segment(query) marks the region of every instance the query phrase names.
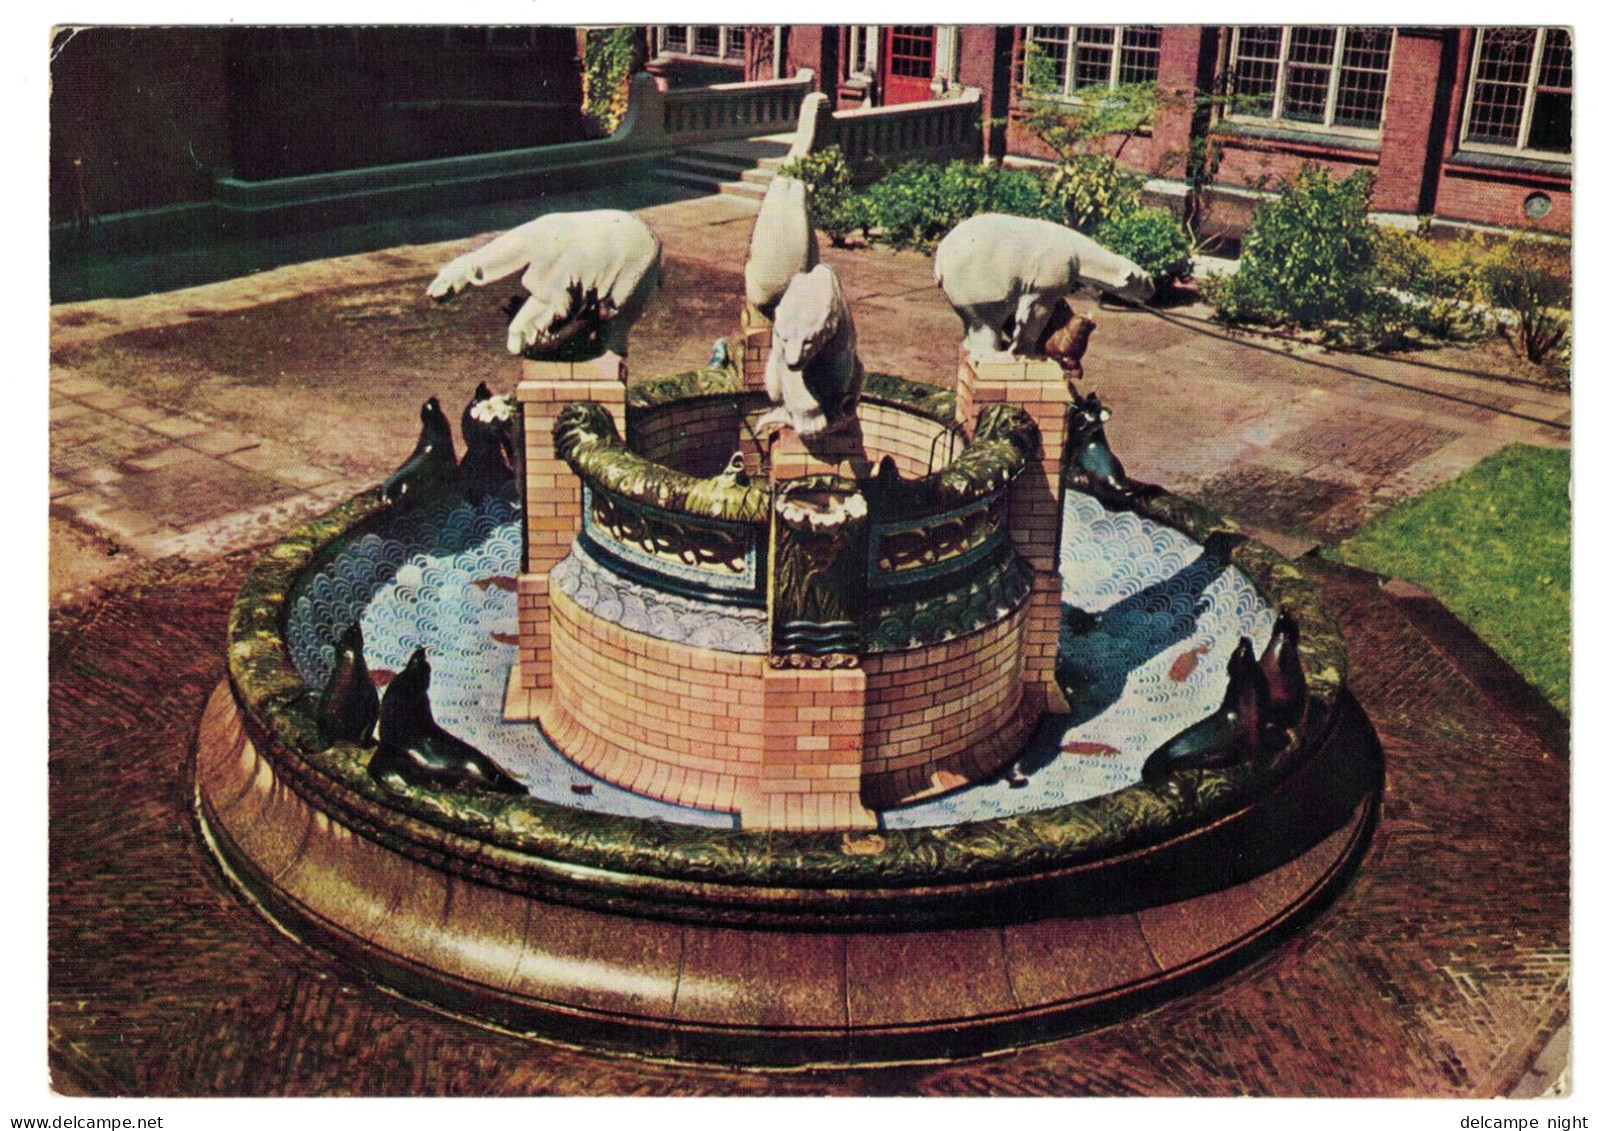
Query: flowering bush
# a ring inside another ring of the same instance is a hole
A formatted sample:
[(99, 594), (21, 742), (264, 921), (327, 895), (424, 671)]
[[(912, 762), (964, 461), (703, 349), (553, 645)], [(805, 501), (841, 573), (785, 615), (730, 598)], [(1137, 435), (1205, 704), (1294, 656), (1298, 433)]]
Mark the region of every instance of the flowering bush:
[(1087, 235), (1094, 236), (1102, 223), (1128, 216), (1138, 209), (1140, 178), (1121, 171), (1111, 158), (1096, 153), (1065, 157), (1059, 164), (1046, 189), (1046, 218), (1062, 223)]
[(1280, 325), (1316, 326), (1358, 318), (1371, 304), (1377, 292), (1375, 234), (1366, 216), (1373, 177), (1362, 170), (1338, 182), (1324, 166), (1307, 164), (1276, 200), (1261, 201), (1245, 234), (1237, 273), (1228, 280), (1211, 285), (1207, 293), (1222, 321)]

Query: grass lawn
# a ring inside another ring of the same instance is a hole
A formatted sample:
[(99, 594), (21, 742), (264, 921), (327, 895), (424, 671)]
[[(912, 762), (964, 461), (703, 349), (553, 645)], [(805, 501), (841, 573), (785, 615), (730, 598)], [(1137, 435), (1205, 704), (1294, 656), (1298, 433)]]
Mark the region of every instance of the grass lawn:
[(1515, 445), (1500, 452), (1454, 480), (1393, 508), (1334, 549), (1332, 556), (1349, 564), (1425, 586), (1568, 717), (1569, 708), (1570, 646), (1571, 463), (1569, 451)]

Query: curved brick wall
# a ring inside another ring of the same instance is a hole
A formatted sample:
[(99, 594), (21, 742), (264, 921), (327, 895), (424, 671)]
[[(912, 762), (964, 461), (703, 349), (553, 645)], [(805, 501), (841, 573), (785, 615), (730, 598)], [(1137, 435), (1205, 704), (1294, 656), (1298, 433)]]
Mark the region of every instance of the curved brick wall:
[[(542, 723), (551, 738), (578, 766), (629, 789), (674, 803), (739, 813), (760, 802), (761, 778), (777, 773), (768, 744), (773, 673), (766, 670), (764, 655), (725, 652), (660, 640), (604, 620), (576, 604), (558, 586), (551, 589), (550, 616), (555, 704)], [(1036, 721), (1042, 705), (1024, 694), (1022, 635), (1028, 609), (1025, 603), (1009, 616), (959, 640), (905, 651), (867, 654), (862, 661), (865, 717), (859, 767), (860, 799), (870, 809), (894, 805), (911, 797), (944, 791), (989, 774), (1012, 757)], [(816, 723), (832, 723), (836, 707), (818, 703)], [(837, 792), (838, 783), (817, 783), (817, 792)], [(795, 709), (796, 726), (806, 717)]]
[(573, 761), (601, 777), (638, 792), (672, 802), (725, 811), (738, 811), (759, 779), (763, 742), (763, 654), (738, 654), (669, 642), (630, 631), (582, 609), (557, 586), (550, 591), (550, 628), (555, 710), (542, 722), (550, 737)]
[(872, 809), (899, 804), (909, 798), (954, 788), (990, 774), (1012, 758), (1041, 713), (1041, 702), (1024, 702), (1022, 633), (1030, 600), (1006, 617), (968, 636), (932, 646), (897, 652), (870, 653), (861, 660), (866, 676), (866, 716), (862, 770), (862, 797)]
[[(686, 473), (703, 476), (719, 475), (735, 450), (743, 450), (749, 470), (763, 473), (762, 457), (752, 438), (752, 425), (770, 406), (759, 394), (743, 396), (701, 396), (647, 408), (628, 409), (628, 442), (639, 455)], [(948, 427), (937, 419), (873, 400), (862, 400), (858, 414), (868, 454), (875, 460), (891, 453), (902, 476), (919, 478), (944, 467), (965, 449), (964, 437), (948, 438)]]

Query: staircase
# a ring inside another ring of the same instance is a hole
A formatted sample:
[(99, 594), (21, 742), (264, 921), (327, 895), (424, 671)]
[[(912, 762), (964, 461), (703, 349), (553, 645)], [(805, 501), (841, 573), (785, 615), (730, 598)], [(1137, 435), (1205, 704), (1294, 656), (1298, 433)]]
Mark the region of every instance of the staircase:
[(691, 146), (663, 161), (653, 172), (655, 179), (677, 186), (696, 195), (722, 194), (758, 201), (764, 197), (767, 187), (787, 158), (793, 135), (784, 134), (745, 140), (709, 142)]

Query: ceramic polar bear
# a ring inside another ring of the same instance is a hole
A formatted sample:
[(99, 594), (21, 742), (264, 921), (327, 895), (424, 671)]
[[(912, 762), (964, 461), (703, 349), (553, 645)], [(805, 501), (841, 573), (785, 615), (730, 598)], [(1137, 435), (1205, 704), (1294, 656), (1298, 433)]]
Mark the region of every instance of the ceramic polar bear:
[(807, 185), (795, 178), (776, 176), (769, 186), (755, 223), (745, 270), (746, 295), (748, 302), (770, 319), (792, 278), (813, 268), (819, 261), (818, 245), (810, 217)]
[(1131, 301), (1144, 301), (1153, 295), (1153, 282), (1141, 268), (1068, 227), (1046, 221), (1000, 214), (981, 214), (958, 224), (940, 243), (933, 266), (937, 282), (962, 319), (965, 330), (965, 349), (974, 358), (1009, 356), (1040, 357), (1041, 339), (1057, 306), (1081, 281)]
[(548, 214), (503, 234), (477, 250), (454, 259), (441, 270), (426, 290), (429, 297), (442, 301), (472, 285), (486, 285), (525, 268), (521, 281), (528, 297), (511, 319), (507, 341), (509, 353), (550, 352), (580, 332), (596, 330), (603, 348), (625, 357), (629, 332), (661, 279), (661, 242), (643, 222), (623, 210)]
[(775, 312), (770, 355), (765, 376), (766, 391), (774, 407), (756, 423), (756, 432), (787, 424), (800, 436), (812, 437), (852, 419), (865, 374), (856, 352), (856, 334), (839, 279), (829, 267), (820, 265), (793, 277)]

